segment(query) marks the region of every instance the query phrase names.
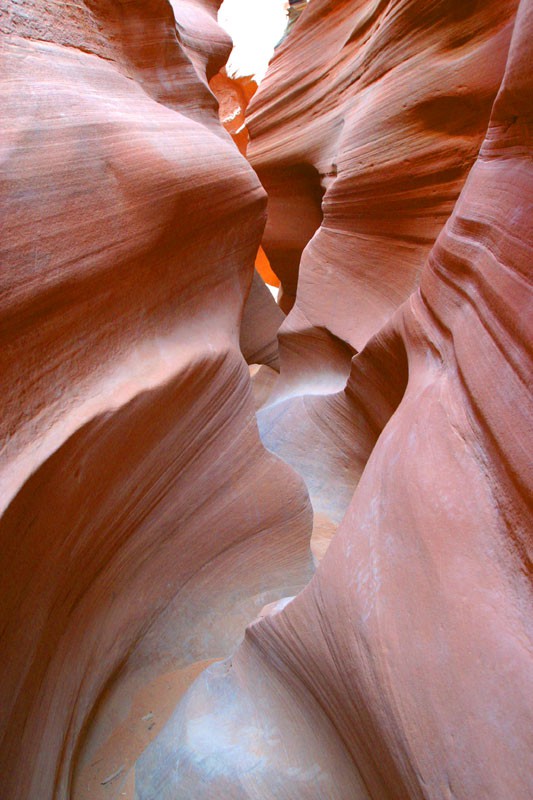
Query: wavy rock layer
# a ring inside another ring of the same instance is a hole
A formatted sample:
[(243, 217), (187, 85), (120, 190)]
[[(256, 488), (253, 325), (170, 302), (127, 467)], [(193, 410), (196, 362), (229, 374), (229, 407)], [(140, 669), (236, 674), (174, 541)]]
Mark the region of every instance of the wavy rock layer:
[(148, 0), (87, 2), (75, 4), (7, 3), (1, 9), (2, 212), (1, 390), (2, 420), (0, 545), (4, 561), (2, 585), (1, 794), (6, 799), (98, 797), (109, 774), (124, 770), (145, 744), (96, 769), (94, 786), (77, 774), (128, 715), (132, 695), (158, 676), (230, 653), (245, 626), (265, 603), (298, 591), (310, 576), (310, 507), (301, 479), (262, 447), (258, 436), (248, 370), (239, 349), (240, 324), (264, 223), (265, 195), (253, 173), (217, 120), (217, 104), (206, 83), (226, 60), (231, 43), (215, 23), (216, 2)]
[[(275, 272), (280, 276), (289, 306), (298, 283), (298, 302), (288, 321), (287, 336), (324, 328), (359, 351), (417, 286), (420, 270), (457, 197), (485, 134), (492, 103), (502, 78), (517, 0), (490, 0), (486, 3), (413, 0), (386, 2), (313, 0), (275, 55), (267, 77), (251, 102), (247, 122), (251, 137), (248, 156), (269, 196), (269, 216), (263, 244)], [(314, 237), (298, 268), (302, 249), (317, 230)]]
[[(419, 288), (390, 316), (391, 281), (396, 281), (396, 234), (389, 239), (387, 259), (375, 240), (385, 275), (366, 289), (358, 282), (356, 260), (350, 280), (338, 261), (323, 289), (326, 299), (342, 281), (347, 295), (359, 284), (358, 339), (348, 389), (334, 400), (345, 415), (344, 431), (366, 465), (338, 532), (312, 581), (298, 597), (273, 607), (247, 629), (245, 640), (230, 662), (209, 668), (187, 694), (167, 728), (142, 757), (137, 767), (138, 798), (283, 798), (482, 798), (520, 800), (533, 795), (533, 654), (530, 509), (532, 504), (531, 351), (527, 344), (532, 316), (531, 264), (533, 248), (531, 233), (533, 88), (532, 84), (533, 2), (523, 0), (519, 10), (505, 70), (482, 147), (455, 206), (423, 266)], [(453, 70), (445, 52), (439, 57), (449, 73), (420, 62), (417, 70), (442, 77), (444, 94), (450, 80), (463, 82), (474, 51), (457, 36), (461, 27), (477, 40), (497, 72), (504, 48), (490, 49), (509, 35), (506, 14), (501, 5), (400, 3), (390, 4), (378, 30), (366, 4), (356, 4), (355, 15), (368, 14), (363, 44), (360, 19), (355, 27), (363, 54), (372, 51), (374, 36), (387, 37), (392, 26), (408, 29), (424, 53), (423, 31), (437, 9), (457, 17), (455, 46), (464, 54)], [(446, 198), (437, 202), (429, 179), (422, 202), (429, 218), (422, 242), (410, 248), (421, 259), (451, 202), (459, 177), (455, 171), (443, 181)], [(405, 70), (413, 67), (400, 37), (383, 52), (382, 89)], [(328, 46), (317, 48), (309, 29), (310, 18), (319, 23), (325, 4), (317, 0), (293, 31), (319, 59)], [(469, 148), (475, 146), (467, 119), (436, 115), (461, 151), (464, 127)], [(374, 156), (377, 176), (399, 179), (382, 140)], [(320, 230), (311, 253), (326, 235), (332, 243), (331, 259), (344, 251), (345, 231)], [(325, 212), (355, 224), (341, 201), (343, 180)], [(337, 3), (327, 16), (332, 34), (355, 4)], [(408, 180), (402, 197), (411, 223), (417, 188)], [(397, 286), (399, 299), (414, 278), (409, 259)], [(452, 29), (430, 26), (438, 53)], [(374, 99), (370, 94), (366, 113), (354, 125), (370, 129)], [(309, 85), (328, 100), (310, 59)], [(386, 326), (364, 344), (382, 317), (389, 317)], [(368, 225), (377, 205), (369, 199), (369, 214), (356, 224)], [(406, 103), (420, 102), (415, 86)], [(438, 149), (445, 140), (441, 129), (435, 139)], [(301, 285), (303, 308), (309, 282)], [(346, 320), (340, 298), (339, 326)], [(272, 137), (278, 120), (271, 113)], [(346, 22), (346, 39), (355, 26)], [(372, 59), (364, 67), (376, 74)], [(320, 105), (314, 130), (320, 130)], [(329, 420), (320, 412), (322, 430)], [(474, 74), (496, 76), (479, 68)], [(376, 300), (375, 318), (368, 310)]]
[[(0, 794), (8, 800), (91, 800), (128, 795), (143, 800), (404, 798), (518, 800), (533, 796), (533, 634), (531, 623), (531, 351), (527, 344), (531, 317), (532, 87), (533, 2), (522, 0), (511, 38), (516, 2), (314, 1), (294, 25), (252, 107), (250, 156), (271, 196), (264, 246), (283, 284), (282, 309), (293, 309), (282, 326), (280, 378), (274, 336), (281, 317), (253, 266), (264, 229), (266, 196), (253, 172), (221, 124), (209, 86), (228, 57), (230, 42), (215, 23), (217, 0), (87, 0), (77, 3), (0, 2), (2, 139), (0, 340), (2, 413), (0, 548), (4, 559), (1, 590)], [(315, 507), (315, 557), (322, 556), (336, 523), (340, 528), (309, 585), (311, 508), (304, 482), (289, 465), (301, 472)], [(165, 728), (171, 706), (202, 668), (211, 663), (185, 695)], [(246, 362), (264, 362), (252, 387)]]
[[(406, 384), (403, 365), (394, 379), (385, 402), (390, 408), (381, 422), (370, 405), (376, 380), (386, 385), (391, 377), (380, 355), (360, 393), (364, 409), (353, 409), (352, 393), (344, 391), (353, 355), (369, 345), (373, 354), (390, 318), (419, 284), (422, 267), (459, 194), (486, 132), (491, 107), (502, 79), (517, 2), (460, 3), (449, 0), (432, 4), (411, 0), (378, 3), (314, 0), (298, 21), (291, 36), (278, 50), (270, 71), (250, 105), (248, 125), (252, 137), (248, 155), (269, 195), (268, 220), (262, 245), (282, 282), (281, 307), (290, 312), (278, 335), (281, 374), (267, 407), (260, 411), (259, 422), (265, 445), (297, 468), (305, 478), (316, 511), (332, 530), (341, 520), (376, 438)], [(350, 383), (360, 382), (359, 366)], [(375, 359), (365, 356), (365, 365)]]

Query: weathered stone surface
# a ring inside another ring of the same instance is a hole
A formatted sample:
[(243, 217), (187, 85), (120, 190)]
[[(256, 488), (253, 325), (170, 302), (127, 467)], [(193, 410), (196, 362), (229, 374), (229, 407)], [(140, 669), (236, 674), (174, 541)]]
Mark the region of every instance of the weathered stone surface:
[(76, 778), (88, 736), (94, 751), (126, 716), (133, 693), (162, 673), (228, 654), (263, 603), (297, 591), (310, 576), (310, 507), (301, 479), (262, 447), (258, 436), (248, 370), (239, 350), (240, 323), (264, 223), (265, 195), (252, 171), (218, 123), (216, 102), (206, 83), (228, 56), (230, 42), (215, 24), (216, 2), (174, 2), (173, 9), (163, 0), (118, 3), (101, 1), (76, 4), (7, 3), (0, 14), (1, 49), (2, 165), (1, 435), (2, 567), (1, 796), (10, 800), (100, 796), (105, 778), (141, 752), (115, 753), (118, 763), (96, 768), (95, 790)]
[[(531, 611), (532, 3), (312, 0), (275, 57), (270, 75), (254, 99), (249, 153), (270, 193), (270, 216), (263, 243), (283, 283), (280, 307), (290, 312), (280, 329), (281, 374), (274, 334), (283, 317), (253, 267), (265, 223), (266, 196), (251, 168), (219, 121), (210, 85), (226, 60), (231, 44), (215, 23), (216, 0), (84, 0), (78, 4), (0, 1), (1, 207), (0, 382), (0, 795), (7, 800), (523, 800), (533, 795), (533, 632)], [(320, 564), (312, 582), (310, 544)]]
[(277, 332), (284, 319), (284, 314), (275, 302), (270, 292), (257, 271), (255, 271), (250, 291), (244, 309), (241, 325), (240, 343), (241, 351), (249, 364), (263, 364), (279, 370)]
[[(420, 285), (353, 360), (349, 389), (334, 402), (353, 405), (345, 431), (366, 450), (364, 471), (338, 531), (313, 580), (299, 596), (270, 610), (249, 627), (243, 644), (225, 667), (210, 667), (188, 692), (169, 726), (138, 764), (138, 798), (187, 796), (186, 788), (194, 784), (196, 797), (357, 798), (524, 798), (533, 795), (533, 640), (531, 602), (532, 407), (530, 330), (532, 315), (531, 266), (532, 255), (531, 212), (533, 196), (531, 59), (533, 38), (533, 4), (526, 0), (520, 5), (507, 65), (481, 150), (450, 217), (431, 250), (422, 271)], [(274, 776), (287, 751), (294, 752), (294, 773), (280, 784)], [(195, 737), (200, 709), (202, 730), (217, 730), (217, 738)], [(164, 776), (155, 794), (149, 776)], [(364, 420), (369, 432), (357, 433), (357, 419)], [(244, 718), (250, 721), (249, 735), (242, 736)], [(407, 16), (415, 31), (420, 17)], [(328, 751), (315, 746), (320, 740), (328, 743)], [(298, 720), (299, 735), (291, 727)]]
[[(268, 75), (251, 101), (247, 122), (251, 137), (248, 156), (269, 196), (269, 216), (263, 244), (273, 267), (282, 280), (288, 309), (298, 281), (297, 314), (290, 329), (291, 340), (311, 328), (324, 328), (359, 351), (417, 286), (422, 265), (451, 210), (485, 134), (491, 107), (503, 73), (517, 0), (475, 2), (408, 0), (390, 2), (313, 0), (272, 60)], [(300, 254), (310, 238), (299, 269)]]
[[(281, 376), (258, 420), (266, 445), (303, 473), (316, 510), (336, 525), (342, 517), (381, 427), (362, 422), (345, 391), (353, 354), (364, 349), (418, 285), (422, 266), (454, 205), (485, 134), (490, 111), (503, 74), (517, 3), (423, 2), (357, 3), (314, 0), (275, 56), (269, 74), (252, 100), (247, 121), (252, 138), (248, 155), (269, 195), (268, 219), (262, 244), (282, 282), (280, 305), (289, 313), (278, 334)], [(381, 356), (372, 367), (376, 380), (389, 381)], [(390, 388), (392, 406), (404, 380), (400, 375)], [(368, 381), (360, 392), (369, 404), (372, 384)]]
[[(263, 248), (259, 247), (255, 260), (256, 273), (245, 306), (240, 328), (240, 342), (241, 350), (249, 364), (258, 363), (264, 364), (279, 370), (277, 333), (284, 319), (284, 315), (265, 286), (264, 281), (275, 287), (280, 287), (279, 279), (272, 270)], [(250, 100), (257, 89), (257, 84), (252, 77), (229, 77), (224, 67), (208, 82), (219, 103), (219, 118), (221, 123), (228, 132), (242, 154), (246, 154), (249, 138), (245, 122), (245, 112)]]

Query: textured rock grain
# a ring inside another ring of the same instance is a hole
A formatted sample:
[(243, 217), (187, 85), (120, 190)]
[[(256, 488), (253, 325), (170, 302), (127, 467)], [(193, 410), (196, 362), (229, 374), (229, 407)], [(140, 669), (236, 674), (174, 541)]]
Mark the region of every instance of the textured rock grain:
[[(531, 379), (533, 149), (533, 1), (454, 2), (313, 0), (284, 42), (251, 106), (249, 155), (270, 195), (264, 247), (283, 284), (279, 310), (253, 267), (265, 225), (266, 194), (219, 119), (212, 86), (229, 53), (230, 41), (216, 24), (216, 0), (85, 0), (76, 4), (0, 0), (1, 208), (0, 269), (0, 548), (1, 561), (0, 795), (7, 800), (92, 800), (129, 793), (130, 800), (325, 800), (522, 800), (533, 796), (532, 468)], [(208, 662), (169, 719), (169, 694), (154, 708), (162, 684), (177, 697)], [(311, 580), (311, 494), (317, 573)]]
[[(533, 194), (531, 61), (533, 36), (533, 3), (526, 0), (520, 6), (506, 67), (482, 147), (454, 208), (424, 263), (419, 286), (354, 358), (349, 387), (341, 399), (367, 411), (363, 416), (376, 441), (366, 444), (366, 466), (339, 529), (313, 580), (299, 596), (270, 610), (248, 628), (245, 641), (225, 667), (210, 668), (189, 691), (167, 731), (146, 751), (138, 765), (140, 798), (175, 797), (193, 782), (199, 799), (218, 796), (295, 798), (480, 798), (521, 800), (533, 794), (533, 638), (531, 604), (532, 413), (530, 336), (533, 304), (531, 213)], [(274, 773), (289, 748), (300, 768), (280, 788)], [(222, 733), (216, 740), (192, 738), (198, 708), (211, 709), (201, 723)], [(425, 19), (418, 4), (400, 5), (415, 30)], [(237, 737), (244, 717), (261, 721), (247, 740)], [(157, 795), (148, 782), (149, 774), (165, 775)], [(325, 740), (331, 746), (316, 758), (313, 742)], [(173, 741), (178, 743), (172, 765), (164, 753)], [(288, 721), (299, 719), (300, 733), (295, 737)], [(357, 412), (350, 413), (349, 424), (357, 427)]]
[[(273, 59), (268, 74), (250, 104), (247, 121), (251, 137), (248, 156), (269, 196), (269, 216), (263, 244), (273, 267), (282, 280), (289, 304), (299, 283), (294, 324), (287, 330), (292, 339), (310, 328), (324, 328), (359, 351), (417, 286), (420, 270), (457, 197), (485, 134), (491, 107), (503, 74), (517, 0), (490, 0), (485, 3), (413, 0), (388, 2), (313, 0)], [(300, 254), (311, 237), (299, 270)]]
[[(0, 548), (2, 552), (1, 792), (6, 800), (65, 798), (78, 791), (75, 768), (97, 720), (101, 741), (128, 712), (128, 704), (138, 686), (164, 672), (231, 652), (247, 623), (267, 601), (298, 590), (309, 577), (310, 508), (302, 480), (263, 448), (258, 437), (248, 370), (239, 350), (240, 323), (264, 223), (265, 196), (255, 176), (218, 122), (216, 102), (206, 83), (226, 60), (231, 42), (215, 24), (216, 2), (131, 2), (41, 3), (28, 1), (1, 6), (2, 203), (0, 341), (2, 417)], [(269, 502), (272, 488), (281, 502)]]
[[(247, 120), (252, 140), (247, 153), (268, 193), (268, 219), (262, 245), (282, 283), (280, 304), (288, 315), (278, 334), (281, 377), (259, 419), (265, 444), (303, 473), (316, 510), (335, 524), (341, 520), (382, 424), (368, 426), (375, 381), (388, 381), (375, 363), (374, 379), (355, 389), (363, 406), (353, 413), (353, 395), (344, 391), (353, 355), (369, 345), (374, 354), (389, 320), (419, 284), (422, 267), (457, 198), (480, 147), (504, 70), (517, 2), (462, 3), (451, 0), (430, 4), (417, 0), (396, 0), (382, 3), (313, 1), (277, 52), (268, 75), (251, 102)], [(399, 374), (390, 386), (388, 405), (393, 407), (406, 379)], [(361, 383), (357, 366), (351, 384)]]

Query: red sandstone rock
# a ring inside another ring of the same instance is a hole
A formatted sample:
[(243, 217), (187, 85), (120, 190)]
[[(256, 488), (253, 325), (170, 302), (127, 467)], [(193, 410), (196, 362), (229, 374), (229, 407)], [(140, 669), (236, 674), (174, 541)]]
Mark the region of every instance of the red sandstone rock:
[(1, 361), (2, 431), (0, 544), (2, 556), (1, 792), (5, 800), (37, 800), (87, 796), (77, 774), (90, 740), (93, 750), (127, 714), (133, 693), (162, 673), (229, 653), (264, 602), (297, 591), (309, 577), (310, 507), (300, 478), (263, 448), (258, 437), (248, 371), (239, 350), (240, 323), (264, 223), (265, 195), (252, 171), (220, 127), (207, 80), (228, 56), (229, 40), (214, 24), (214, 2), (174, 2), (177, 26), (170, 5), (162, 0), (121, 3), (101, 1), (73, 4), (7, 3), (0, 14), (2, 37), (0, 90), (2, 113)]
[[(310, 585), (296, 598), (266, 613), (248, 628), (243, 644), (228, 663), (209, 668), (185, 696), (168, 727), (143, 756), (136, 770), (139, 800), (158, 797), (310, 798), (481, 798), (519, 800), (533, 795), (533, 640), (531, 602), (532, 413), (530, 340), (533, 300), (531, 287), (533, 172), (531, 163), (533, 2), (524, 0), (519, 9), (507, 65), (482, 147), (454, 209), (423, 267), (420, 286), (353, 360), (350, 387), (342, 399), (354, 448), (360, 418), (366, 466), (339, 530)], [(407, 15), (413, 27), (424, 18)]]
[[(208, 84), (225, 60), (230, 44), (214, 23), (215, 1), (165, 0), (47, 4), (28, 1), (0, 6), (2, 126), (2, 419), (0, 544), (2, 552), (1, 795), (9, 800), (88, 799), (128, 793), (137, 800), (191, 798), (342, 800), (393, 798), (520, 800), (533, 795), (531, 576), (531, 351), (531, 83), (532, 1), (523, 0), (504, 74), (515, 3), (313, 2), (287, 39), (256, 102), (253, 159), (273, 194), (265, 244), (284, 285), (283, 308), (297, 300), (281, 331), (282, 375), (262, 366), (254, 379), (262, 438), (304, 476), (315, 506), (315, 553), (320, 558), (334, 526), (346, 513), (314, 580), (294, 599), (309, 574), (310, 505), (300, 477), (261, 446), (246, 360), (276, 365), (275, 329), (282, 316), (252, 268), (263, 229), (265, 194), (220, 124)], [(210, 667), (187, 693), (170, 722), (130, 772), (130, 765), (169, 714), (167, 689), (178, 695), (203, 665), (232, 651), (246, 622), (266, 605), (233, 658)], [(297, 286), (298, 257), (320, 223), (323, 189), (325, 220), (305, 253)], [(494, 95), (501, 82), (488, 131), (470, 175)]]
[[(249, 106), (248, 123), (252, 138), (248, 155), (269, 195), (269, 213), (263, 243), (272, 265), (282, 280), (280, 304), (289, 314), (278, 334), (281, 377), (258, 419), (266, 445), (303, 473), (316, 510), (337, 524), (341, 519), (381, 427), (369, 427), (344, 391), (354, 352), (362, 350), (418, 285), (421, 268), (458, 195), (486, 131), (490, 109), (502, 77), (517, 2), (474, 4), (449, 1), (430, 5), (424, 2), (354, 3), (314, 0), (275, 55), (269, 73)], [(362, 391), (369, 402), (370, 385)]]
[(280, 282), (278, 276), (273, 271), (263, 248), (260, 247), (257, 254), (255, 264), (256, 269), (263, 278), (265, 282), (274, 287), (280, 287)]
[[(292, 350), (310, 328), (325, 329), (359, 351), (417, 286), (421, 267), (450, 212), (482, 142), (492, 103), (502, 77), (517, 0), (490, 0), (484, 3), (413, 0), (389, 3), (313, 0), (273, 59), (268, 74), (252, 101), (246, 118), (251, 137), (248, 156), (269, 196), (269, 215), (263, 243), (275, 272), (281, 277), (286, 296), (285, 311), (298, 283), (297, 315), (286, 322)], [(298, 279), (298, 268), (302, 249), (317, 231), (304, 253)], [(320, 205), (323, 193), (323, 219)]]
[(244, 309), (240, 331), (240, 349), (248, 364), (264, 364), (279, 371), (277, 332), (284, 319), (284, 315), (275, 302), (270, 292), (256, 270)]
[(219, 103), (219, 117), (226, 130), (231, 134), (241, 153), (245, 154), (249, 139), (248, 131), (245, 124), (245, 112), (251, 98), (257, 89), (257, 84), (252, 77), (229, 77), (223, 67), (210, 81), (209, 84)]

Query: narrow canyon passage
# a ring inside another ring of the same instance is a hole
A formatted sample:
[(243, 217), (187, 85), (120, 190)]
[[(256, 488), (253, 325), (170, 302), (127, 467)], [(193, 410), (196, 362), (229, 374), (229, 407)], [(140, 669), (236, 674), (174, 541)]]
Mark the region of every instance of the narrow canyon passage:
[(1, 293), (0, 540), (1, 547), (0, 796), (6, 800), (479, 800), (523, 800), (533, 796), (532, 433), (533, 1), (503, 0), (290, 0), (82, 0), (77, 3), (0, 0)]

